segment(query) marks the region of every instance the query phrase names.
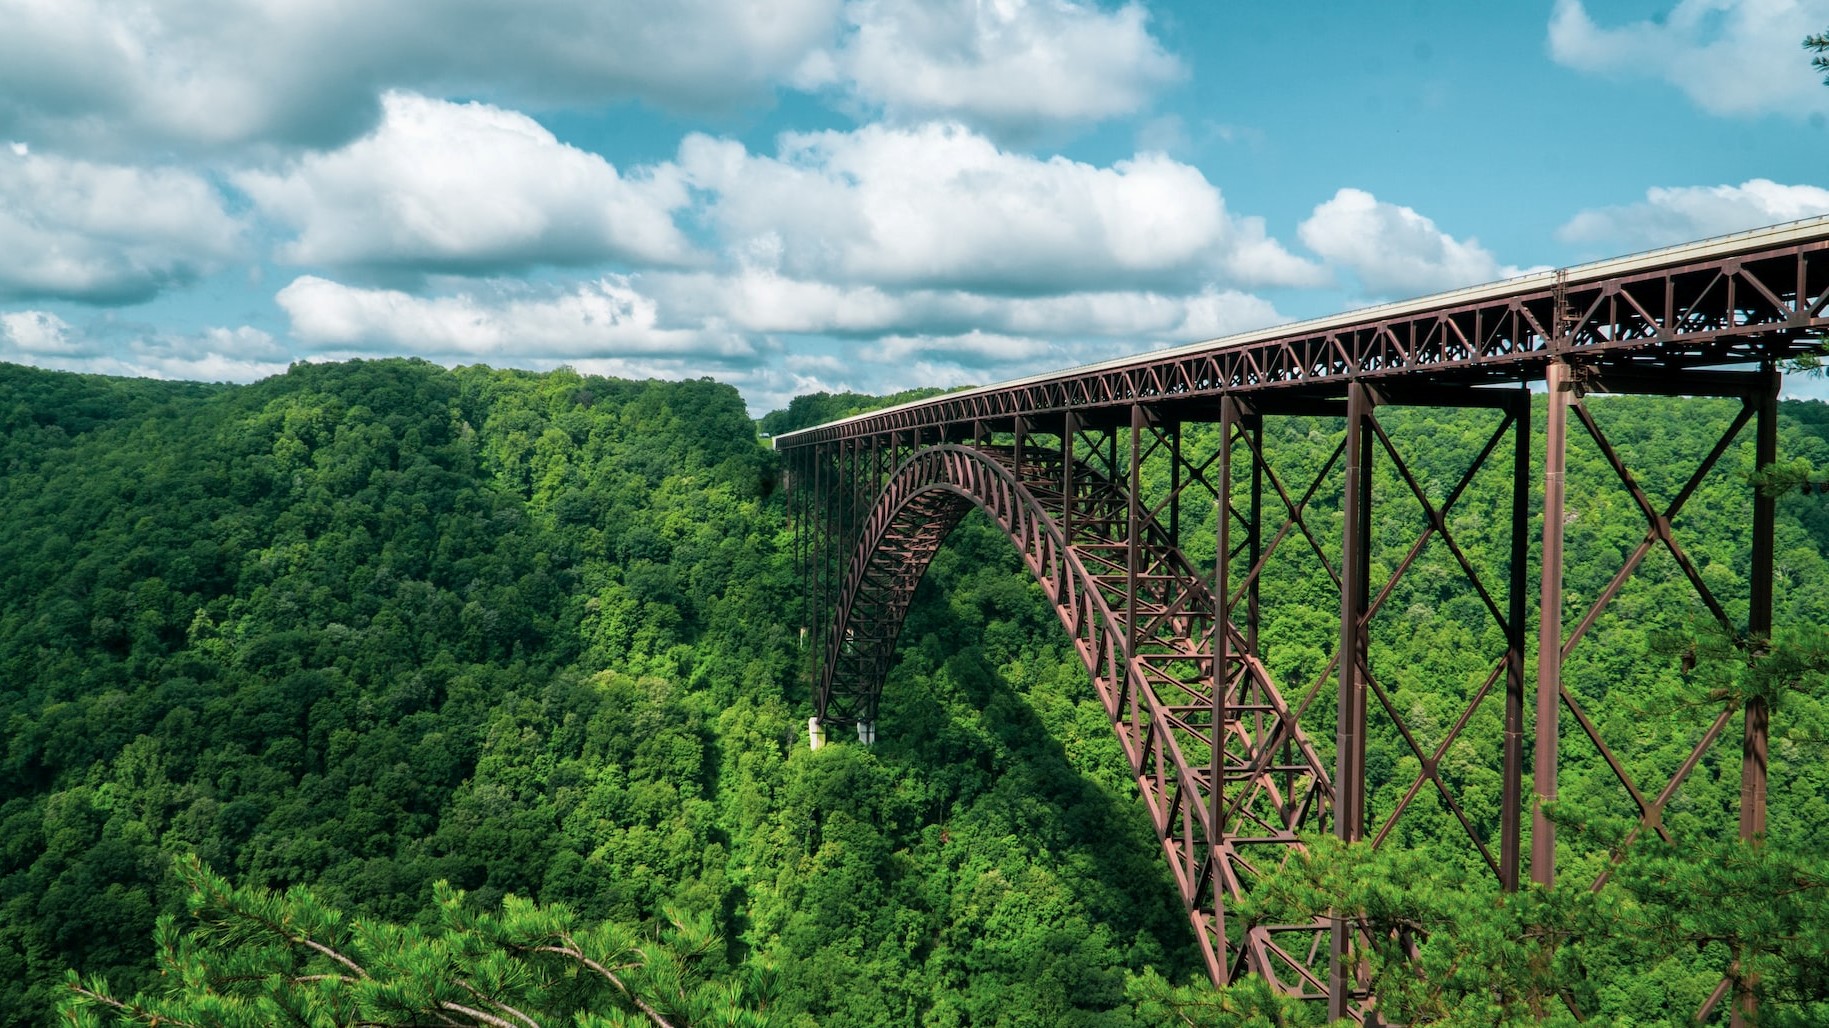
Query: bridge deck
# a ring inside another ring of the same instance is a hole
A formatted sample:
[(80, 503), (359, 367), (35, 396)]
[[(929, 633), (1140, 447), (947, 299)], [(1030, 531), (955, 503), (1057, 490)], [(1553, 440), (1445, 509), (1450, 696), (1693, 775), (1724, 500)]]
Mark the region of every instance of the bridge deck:
[(775, 437), (777, 450), (916, 429), (926, 438), (967, 438), (974, 424), (1007, 432), (1018, 417), (1071, 411), (1089, 415), (1146, 400), (1161, 410), (1222, 395), (1274, 391), (1302, 397), (1340, 397), (1351, 380), (1414, 381), (1417, 385), (1533, 381), (1551, 359), (1656, 370), (1741, 364), (1795, 355), (1829, 326), (1829, 217), (1820, 217), (1262, 330), (930, 398)]

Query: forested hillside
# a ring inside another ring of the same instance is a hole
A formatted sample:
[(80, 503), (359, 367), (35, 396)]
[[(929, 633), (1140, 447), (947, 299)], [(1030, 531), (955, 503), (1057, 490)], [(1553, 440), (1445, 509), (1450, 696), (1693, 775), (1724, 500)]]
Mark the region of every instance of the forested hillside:
[[(710, 382), (652, 383), (386, 362), (307, 366), (248, 388), (94, 379), (0, 365), (5, 478), (0, 478), (0, 726), (0, 1021), (42, 1022), (68, 966), (106, 975), (121, 992), (148, 986), (154, 915), (183, 906), (172, 857), (191, 852), (236, 883), (266, 887), (304, 883), (346, 911), (405, 922), (424, 917), (441, 878), (486, 907), (507, 892), (570, 905), (584, 917), (654, 922), (665, 908), (712, 919), (733, 962), (757, 952), (778, 965), (786, 1020), (1054, 1023), (1123, 1007), (1123, 969), (1148, 963), (1189, 972), (1181, 916), (1140, 815), (1121, 784), (1108, 789), (1081, 776), (995, 666), (1027, 655), (1061, 696), (1086, 697), (1011, 559), (955, 561), (938, 573), (963, 582), (909, 634), (935, 686), (890, 746), (806, 752), (798, 630), (801, 605), (772, 462), (734, 390)], [(946, 603), (1016, 641), (963, 646)]]
[[(193, 856), (238, 887), (301, 886), (351, 917), (433, 929), (443, 900), (487, 913), (511, 893), (650, 939), (674, 920), (723, 940), (697, 953), (698, 973), (713, 983), (767, 971), (764, 1015), (777, 1025), (1135, 1025), (1173, 1017), (1229, 1025), (1249, 1003), (1171, 987), (1204, 980), (1167, 870), (1083, 669), (1008, 544), (974, 516), (935, 561), (903, 636), (901, 660), (886, 689), (880, 744), (807, 750), (801, 598), (776, 465), (734, 389), (707, 381), (658, 384), (391, 361), (308, 366), (248, 387), (194, 386), (0, 369), (0, 1022), (45, 1023), (69, 968), (106, 977), (117, 994), (155, 988), (153, 920), (184, 909)], [(1720, 878), (1708, 910), (1655, 891), (1696, 866), (1646, 864), (1608, 887), (1627, 920), (1588, 924), (1565, 974), (1574, 1003), (1620, 1024), (1680, 1023), (1745, 945), (1707, 926), (1727, 910), (1805, 970), (1767, 975), (1771, 1010), (1808, 1021), (1829, 977), (1820, 900), (1829, 823), (1829, 720), (1811, 661), (1801, 660), (1773, 718), (1773, 858), (1796, 902), (1781, 911), (1731, 895), (1742, 879)], [(1672, 564), (1652, 559), (1571, 666), (1571, 679), (1648, 779), (1678, 759), (1722, 661), (1677, 654), (1697, 622)], [(1374, 661), (1431, 740), (1488, 669), (1492, 631), (1434, 551), (1394, 597), (1374, 636)], [(1519, 933), (1598, 914), (1571, 888), (1561, 906), (1499, 909), (1444, 810), (1423, 806), (1396, 838), (1421, 864), (1336, 854), (1312, 868), (1313, 882), (1347, 873), (1366, 909), (1436, 920), (1518, 918)], [(1290, 683), (1321, 673), (1339, 615), (1324, 576), (1294, 557), (1273, 565), (1275, 672)], [(1592, 597), (1643, 532), (1605, 482), (1596, 454), (1578, 450), (1571, 463), (1571, 552), (1621, 554), (1570, 570), (1570, 594)], [(1780, 507), (1781, 623), (1806, 634), (1829, 622), (1824, 500), (1791, 493)], [(1744, 610), (1746, 455), (1737, 450), (1688, 506), (1703, 574)], [(1708, 451), (1710, 425), (1666, 402), (1594, 402), (1644, 468)], [(1575, 758), (1563, 784), (1574, 876), (1605, 866), (1620, 806), (1593, 759)], [(1713, 749), (1665, 815), (1678, 838), (1709, 841), (1738, 790), (1738, 745)], [(1450, 488), (1481, 430), (1449, 412), (1395, 412), (1432, 489)], [(1489, 705), (1442, 765), (1483, 832), (1496, 818), (1496, 715)], [(1488, 566), (1504, 553), (1503, 481), (1479, 477), (1457, 509), (1459, 539)], [(1784, 451), (1829, 466), (1829, 411), (1788, 404)], [(1386, 811), (1416, 767), (1389, 729), (1368, 755)], [(871, 405), (851, 396), (806, 398), (763, 422), (773, 434)], [(1495, 985), (1457, 965), (1446, 995), (1494, 996)], [(1331, 439), (1338, 424), (1287, 420), (1287, 443)], [(1404, 505), (1380, 513), (1380, 537), (1402, 546)], [(1296, 878), (1277, 901), (1297, 906), (1314, 898)], [(1507, 941), (1467, 932), (1456, 945), (1499, 947)]]

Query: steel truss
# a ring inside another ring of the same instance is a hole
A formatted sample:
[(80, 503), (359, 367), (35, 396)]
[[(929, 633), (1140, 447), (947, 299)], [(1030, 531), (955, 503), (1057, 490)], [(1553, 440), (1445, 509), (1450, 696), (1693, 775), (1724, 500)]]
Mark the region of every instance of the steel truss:
[[(1461, 827), (1469, 848), (1508, 890), (1526, 874), (1541, 886), (1557, 885), (1555, 829), (1542, 804), (1555, 800), (1563, 747), (1590, 747), (1623, 788), (1637, 835), (1671, 836), (1662, 815), (1684, 782), (1739, 719), (1742, 779), (1738, 834), (1749, 841), (1764, 835), (1767, 714), (1762, 703), (1728, 701), (1699, 716), (1685, 761), (1655, 782), (1642, 782), (1562, 678), (1562, 666), (1651, 553), (1668, 553), (1707, 614), (1743, 646), (1762, 647), (1772, 628), (1773, 500), (1754, 494), (1747, 621), (1736, 623), (1689, 558), (1675, 524), (1694, 491), (1750, 428), (1757, 463), (1776, 459), (1777, 361), (1808, 349), (1825, 324), (1829, 239), (1784, 250), (1558, 289), (1546, 301), (1513, 298), (1507, 317), (1543, 336), (1530, 346), (1499, 345), (1487, 315), (1458, 308), (1414, 316), (1411, 329), (1372, 331), (1379, 358), (1326, 341), (1335, 362), (1280, 364), (1301, 374), (1211, 374), (1200, 387), (1170, 388), (1184, 357), (1113, 371), (1128, 383), (1093, 389), (1083, 373), (860, 418), (783, 438), (813, 639), (815, 724), (858, 726), (860, 739), (874, 739), (878, 698), (913, 591), (948, 533), (976, 506), (1009, 535), (1075, 642), (1138, 783), (1215, 983), (1257, 972), (1284, 992), (1327, 1002), (1332, 1016), (1372, 1019), (1363, 927), (1338, 920), (1293, 925), (1245, 925), (1226, 911), (1302, 848), (1298, 833), (1324, 831), (1381, 846), (1426, 803)], [(1402, 625), (1385, 607), (1425, 553), (1456, 572), (1502, 645), (1444, 733), (1432, 743), (1394, 696), (1367, 640)], [(1740, 410), (1674, 497), (1654, 501), (1593, 415), (1585, 395), (1597, 392), (1738, 398)], [(1590, 606), (1564, 611), (1565, 552), (1567, 456), (1572, 418), (1644, 519), (1643, 539)], [(1339, 597), (1338, 639), (1319, 674), (1287, 693), (1269, 671), (1276, 600), (1261, 588), (1267, 565), (1292, 560)], [(1411, 469), (1406, 440), (1381, 413), (1410, 406), (1488, 410), (1492, 427), (1455, 482), (1425, 483)], [(1453, 512), (1478, 475), (1506, 475), (1511, 496), (1508, 550), (1483, 566), (1457, 540)], [(1498, 751), (1477, 755), (1500, 772), (1499, 811), (1471, 809), (1441, 766), (1478, 717), (1502, 718)], [(1370, 731), (1400, 742), (1417, 770), (1402, 783), (1368, 782), (1365, 745)], [(1304, 453), (1268, 445), (1266, 427), (1296, 417), (1335, 427)], [(1410, 542), (1371, 538), (1373, 504), (1415, 514)], [(1729, 996), (1735, 1024), (1751, 1015), (1751, 993), (1730, 973), (1702, 1015)], [(1210, 353), (1199, 360), (1263, 362), (1288, 339), (1247, 354)], [(1213, 562), (1186, 557), (1195, 531), (1212, 531)], [(1368, 786), (1401, 786), (1401, 798), (1368, 810)], [(1761, 371), (1696, 370), (1695, 365), (1752, 359)], [(1531, 381), (1543, 381), (1542, 430), (1534, 432)], [(1527, 725), (1526, 681), (1535, 672), (1535, 718)], [(1331, 764), (1314, 741), (1332, 728)], [(1467, 370), (1491, 358), (1505, 373)]]

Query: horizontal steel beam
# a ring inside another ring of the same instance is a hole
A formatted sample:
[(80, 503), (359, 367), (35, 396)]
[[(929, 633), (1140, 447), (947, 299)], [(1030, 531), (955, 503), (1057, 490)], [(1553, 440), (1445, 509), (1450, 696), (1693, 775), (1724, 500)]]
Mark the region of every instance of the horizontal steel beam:
[(782, 450), (914, 429), (929, 443), (948, 438), (948, 426), (977, 423), (997, 427), (1025, 417), (1040, 425), (1071, 411), (1089, 428), (1125, 425), (1129, 405), (1141, 403), (1165, 416), (1188, 417), (1192, 407), (1210, 411), (1202, 420), (1217, 420), (1217, 397), (1232, 395), (1254, 400), (1281, 392), (1314, 398), (1343, 398), (1349, 382), (1462, 386), (1540, 380), (1552, 359), (1617, 375), (1633, 368), (1648, 373), (1776, 360), (1811, 351), (1829, 328), (1829, 217), (1793, 226), (1700, 243), (1653, 254), (1495, 284), (993, 386), (974, 388), (778, 436), (773, 445)]

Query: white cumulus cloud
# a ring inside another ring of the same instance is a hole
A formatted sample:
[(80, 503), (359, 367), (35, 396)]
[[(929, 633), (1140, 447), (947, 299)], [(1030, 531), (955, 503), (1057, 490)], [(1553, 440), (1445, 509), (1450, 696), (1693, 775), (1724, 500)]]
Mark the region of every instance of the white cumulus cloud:
[(835, 46), (812, 55), (801, 68), (797, 83), (811, 88), (834, 87), (894, 118), (943, 116), (997, 129), (1022, 131), (1038, 124), (1101, 119), (1135, 112), (1146, 105), (1155, 91), (1184, 74), (1182, 66), (1149, 31), (1146, 9), (1134, 2), (1112, 11), (1075, 0), (940, 0), (913, 4), (898, 0), (855, 0), (845, 8), (849, 30)]
[(1080, 289), (1121, 287), (1194, 288), (1216, 279), (1245, 285), (1313, 283), (1321, 272), (1268, 238), (1260, 219), (1231, 216), (1219, 191), (1195, 168), (1158, 154), (1142, 154), (1106, 167), (1004, 151), (988, 139), (958, 124), (933, 123), (906, 129), (869, 125), (855, 131), (783, 135), (777, 157), (752, 155), (739, 143), (694, 134), (682, 144), (679, 161), (690, 182), (711, 195), (706, 217), (728, 244), (742, 253), (765, 254), (788, 276), (806, 280), (995, 293), (1062, 293)]
[(1360, 189), (1342, 188), (1330, 199), (1316, 207), (1310, 217), (1298, 226), (1298, 236), (1306, 246), (1335, 265), (1350, 269), (1368, 292), (1387, 296), (1424, 294), (1517, 275), (1521, 269), (1502, 265), (1474, 239), (1460, 240), (1440, 230), (1432, 220), (1409, 207), (1382, 201)]
[(1049, 296), (1002, 296), (951, 289), (886, 289), (870, 285), (843, 285), (792, 279), (765, 268), (747, 267), (730, 274), (645, 275), (646, 289), (667, 308), (748, 332), (845, 336), (898, 335), (955, 335), (975, 331), (1012, 335), (1129, 338), (1140, 349), (1156, 343), (1189, 342), (1285, 321), (1269, 301), (1245, 292), (1209, 288), (1191, 295), (1144, 291), (1081, 291)]
[(0, 298), (56, 298), (108, 304), (146, 300), (168, 286), (188, 283), (213, 269), (239, 251), (243, 225), (225, 210), (220, 193), (198, 173), (178, 168), (111, 165), (39, 153), (19, 144), (0, 152)]
[(871, 361), (883, 365), (906, 366), (912, 362), (942, 360), (953, 365), (996, 371), (994, 378), (1008, 378), (1013, 370), (1053, 355), (1057, 346), (1045, 340), (972, 330), (955, 336), (884, 336), (862, 350), (862, 355)]
[(685, 185), (667, 169), (627, 178), (601, 157), (559, 142), (552, 134), (526, 115), (479, 103), (456, 104), (405, 93), (389, 93), (380, 125), (370, 134), (338, 150), (299, 157), (282, 173), (248, 171), (235, 179), (266, 215), (297, 230), (297, 237), (280, 248), (278, 258), (294, 263), (365, 267), (388, 266), (484, 273), (547, 264), (581, 264), (616, 259), (665, 264), (687, 260), (692, 249), (673, 221), (672, 212), (689, 202)]
[(394, 0), (380, 5), (304, 0), (184, 0), (0, 0), (0, 134), (122, 153), (149, 145), (211, 148), (253, 142), (332, 147), (365, 131), (377, 113), (377, 98), (389, 89), (487, 97), (538, 105), (594, 105), (633, 97), (681, 110), (766, 101), (775, 85), (840, 30), (841, 0), (671, 0), (663, 5), (627, 0)]
[(0, 359), (53, 369), (85, 373), (175, 380), (247, 382), (284, 372), (288, 365), (285, 350), (268, 333), (252, 327), (210, 328), (198, 334), (170, 334), (136, 331), (104, 320), (90, 326), (74, 326), (50, 311), (27, 310), (0, 313)]
[(284, 373), (290, 364), (290, 350), (264, 330), (245, 325), (234, 328), (211, 327), (194, 334), (163, 334), (134, 338), (118, 360), (123, 368), (105, 373), (180, 380), (248, 382)]
[(403, 351), (440, 358), (479, 359), (508, 364), (653, 356), (694, 357), (725, 361), (750, 361), (762, 351), (752, 340), (727, 331), (666, 327), (654, 300), (635, 289), (626, 276), (608, 276), (556, 292), (514, 287), (486, 287), (427, 297), (396, 290), (354, 287), (315, 276), (301, 276), (279, 291), (275, 299), (289, 315), (293, 337), (322, 351), (354, 353)]
[(1549, 25), (1549, 53), (1558, 62), (1584, 72), (1621, 77), (1657, 77), (1683, 91), (1699, 108), (1716, 114), (1805, 113), (1829, 110), (1829, 90), (1824, 89), (1800, 45), (1804, 37), (1829, 25), (1829, 0), (1680, 0), (1664, 17), (1607, 27), (1596, 23), (1581, 0), (1557, 0)]
[(0, 313), (0, 339), (5, 345), (4, 352), (21, 356), (62, 356), (82, 354), (86, 351), (82, 341), (74, 337), (72, 327), (58, 315), (47, 311), (26, 310)]
[(913, 314), (909, 294), (870, 286), (846, 285), (790, 278), (766, 267), (747, 266), (728, 273), (663, 274), (643, 276), (649, 291), (670, 310), (694, 312), (699, 318), (722, 322), (746, 332), (797, 334), (867, 334), (904, 324)]
[(1829, 189), (1804, 184), (1788, 185), (1755, 178), (1739, 185), (1653, 187), (1642, 202), (1580, 212), (1557, 230), (1557, 236), (1566, 242), (1581, 244), (1602, 244), (1600, 248), (1615, 252), (1665, 246), (1829, 213)]

